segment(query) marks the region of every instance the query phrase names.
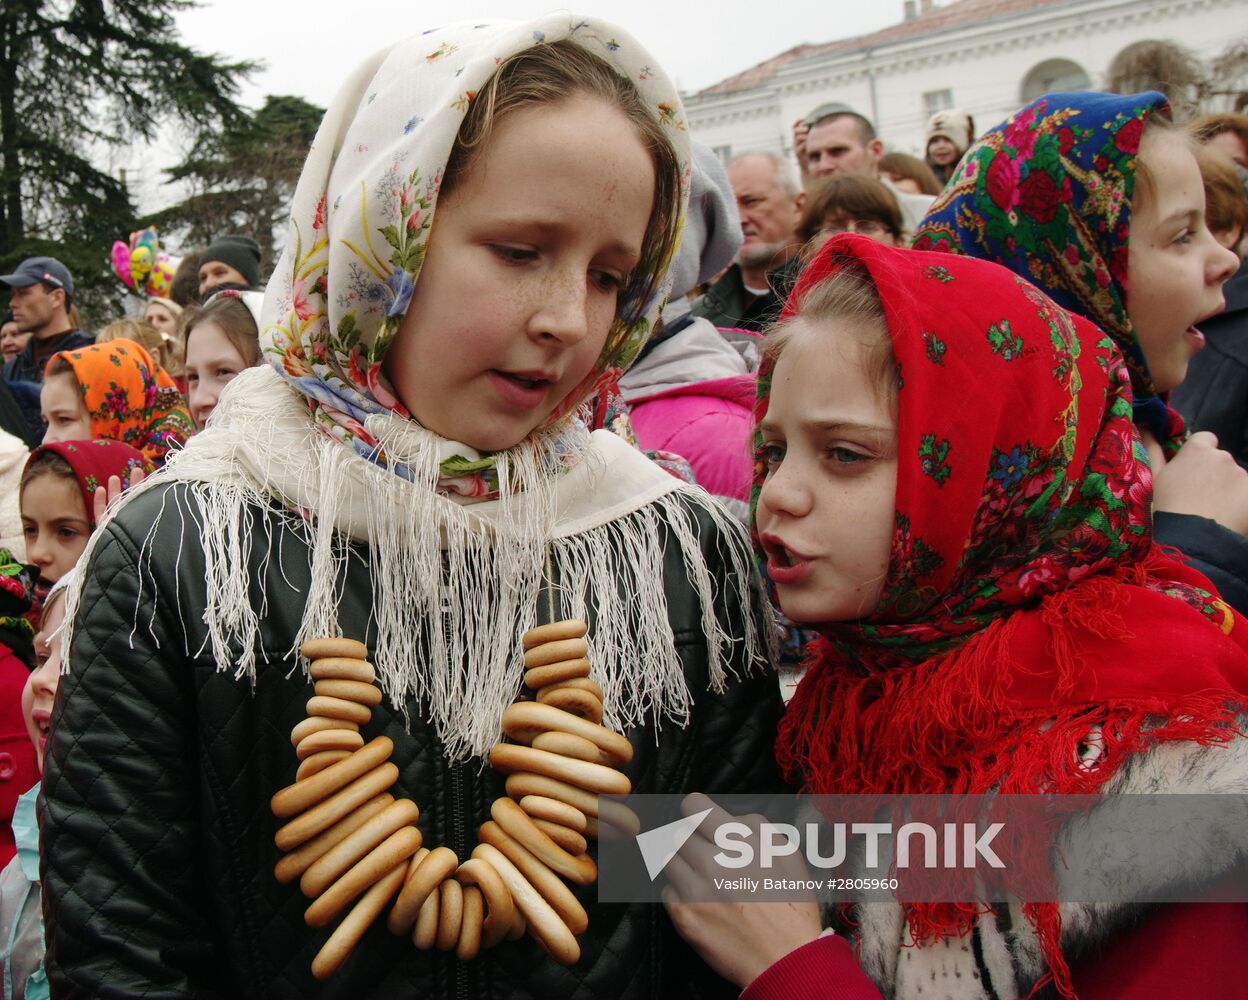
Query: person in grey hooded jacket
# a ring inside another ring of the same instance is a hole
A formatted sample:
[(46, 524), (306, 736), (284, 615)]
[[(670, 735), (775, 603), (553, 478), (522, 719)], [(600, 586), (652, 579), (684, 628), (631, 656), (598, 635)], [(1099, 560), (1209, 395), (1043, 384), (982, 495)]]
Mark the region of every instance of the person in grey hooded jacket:
[(716, 155), (707, 147), (693, 141), (693, 169), (690, 204), (683, 241), (672, 267), (674, 283), (658, 329), (632, 368), (620, 380), (621, 395), (630, 406), (633, 427), (643, 449), (677, 453), (689, 462), (699, 483), (744, 518), (748, 503), (752, 461), (749, 451), (755, 383), (761, 338), (747, 331), (718, 329), (709, 319), (693, 314), (688, 294), (731, 263), (743, 241), (730, 182)]

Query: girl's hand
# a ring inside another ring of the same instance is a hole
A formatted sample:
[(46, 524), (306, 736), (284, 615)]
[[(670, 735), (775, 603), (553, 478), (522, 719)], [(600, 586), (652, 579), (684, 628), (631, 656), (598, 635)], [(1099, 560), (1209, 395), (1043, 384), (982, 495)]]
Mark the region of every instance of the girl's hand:
[[(107, 488), (102, 485), (97, 486), (93, 498), (93, 522), (98, 525), (102, 519), (108, 506), (124, 493), (120, 477), (115, 474), (108, 478)], [(136, 486), (142, 482), (145, 477), (144, 471), (140, 468), (135, 468), (131, 474), (130, 486)]]
[[(801, 901), (779, 902), (704, 902), (716, 894), (712, 879), (726, 874), (712, 859), (718, 848), (699, 832), (690, 838), (664, 870), (671, 884), (662, 891), (663, 901), (677, 931), (716, 973), (743, 989), (777, 960), (818, 937), (822, 931), (820, 912), (813, 896)], [(807, 880), (807, 868), (796, 854), (779, 860), (765, 873), (767, 877)], [(765, 819), (760, 816), (733, 817), (717, 806), (698, 829), (713, 829), (717, 823), (735, 820), (755, 827)], [(709, 798), (692, 794), (681, 807), (687, 815), (714, 806)]]
[(1186, 441), (1172, 460), (1166, 462), (1161, 448), (1151, 435), (1144, 435), (1154, 479), (1154, 511), (1197, 515), (1209, 518), (1241, 534), (1248, 534), (1248, 472), (1238, 465), (1231, 454), (1218, 448), (1216, 436), (1209, 432), (1197, 432)]

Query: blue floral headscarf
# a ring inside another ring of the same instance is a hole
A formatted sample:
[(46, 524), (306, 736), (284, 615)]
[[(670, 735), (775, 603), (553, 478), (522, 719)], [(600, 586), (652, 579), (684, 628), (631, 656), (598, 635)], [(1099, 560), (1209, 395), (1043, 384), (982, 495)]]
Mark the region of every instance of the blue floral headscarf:
[(915, 248), (966, 254), (1002, 264), (1036, 285), (1060, 305), (1093, 321), (1113, 338), (1125, 356), (1132, 379), (1136, 422), (1149, 428), (1163, 445), (1183, 438), (1182, 419), (1158, 397), (1127, 311), (1129, 231), (1140, 141), (1151, 114), (1170, 115), (1165, 96), (1155, 91), (1127, 96), (1092, 92), (1050, 94), (1037, 99), (985, 134), (966, 153), (957, 172), (916, 231), (911, 241)]

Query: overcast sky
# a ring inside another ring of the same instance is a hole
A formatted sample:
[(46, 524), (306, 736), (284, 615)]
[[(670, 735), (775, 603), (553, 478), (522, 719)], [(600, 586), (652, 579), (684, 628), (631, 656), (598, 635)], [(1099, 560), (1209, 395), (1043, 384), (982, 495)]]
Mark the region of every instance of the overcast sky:
[[(266, 94), (293, 94), (325, 107), (348, 72), (370, 53), (402, 37), (446, 22), (476, 18), (527, 19), (561, 8), (544, 0), (471, 0), (442, 4), (405, 0), (350, 0), (345, 4), (310, 4), (289, 0), (215, 0), (177, 17), (184, 43), (234, 59), (259, 59), (267, 65), (242, 91), (243, 103), (258, 107)], [(902, 20), (902, 0), (696, 0), (584, 0), (573, 9), (619, 24), (650, 49), (683, 91), (696, 91), (803, 42), (822, 42), (868, 32)]]
[[(309, 4), (292, 0), (211, 0), (177, 16), (181, 41), (200, 51), (215, 53), (230, 61), (255, 60), (265, 64), (240, 90), (239, 101), (255, 110), (268, 94), (295, 95), (326, 108), (342, 80), (371, 53), (399, 39), (451, 21), (484, 18), (530, 19), (560, 9), (556, 0), (459, 0), (445, 5), (409, 0), (348, 0), (343, 4)], [(902, 20), (902, 0), (696, 0), (583, 0), (574, 10), (622, 25), (653, 53), (683, 92), (697, 91), (804, 42), (824, 42), (870, 32)], [(125, 169), (141, 213), (151, 212), (177, 201), (184, 194), (166, 182), (162, 171), (190, 153), (187, 138), (166, 129), (155, 142), (108, 153), (109, 170)]]

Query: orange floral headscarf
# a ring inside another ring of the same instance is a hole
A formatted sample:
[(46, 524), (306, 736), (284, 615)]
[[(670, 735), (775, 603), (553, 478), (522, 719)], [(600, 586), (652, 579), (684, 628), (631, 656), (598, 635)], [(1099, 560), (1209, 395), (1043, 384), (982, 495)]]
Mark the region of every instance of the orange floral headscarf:
[(162, 465), (170, 448), (180, 447), (193, 432), (193, 426), (179, 389), (169, 374), (155, 362), (143, 347), (131, 340), (120, 338), (106, 343), (58, 353), (49, 361), (49, 368), (60, 359), (72, 369), (90, 418), (92, 438), (117, 440), (134, 447), (156, 466)]

